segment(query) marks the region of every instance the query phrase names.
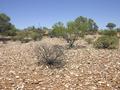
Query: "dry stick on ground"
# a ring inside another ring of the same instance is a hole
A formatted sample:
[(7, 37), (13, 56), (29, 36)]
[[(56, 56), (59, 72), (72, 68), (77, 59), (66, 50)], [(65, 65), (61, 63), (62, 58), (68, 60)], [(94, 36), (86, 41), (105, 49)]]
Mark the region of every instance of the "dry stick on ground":
[(64, 65), (65, 64), (64, 59), (65, 55), (64, 57), (64, 51), (60, 46), (56, 45), (52, 46), (42, 45), (43, 46), (39, 46), (37, 49), (37, 51), (38, 61), (39, 59), (38, 63), (41, 64), (45, 65), (51, 68), (62, 68)]

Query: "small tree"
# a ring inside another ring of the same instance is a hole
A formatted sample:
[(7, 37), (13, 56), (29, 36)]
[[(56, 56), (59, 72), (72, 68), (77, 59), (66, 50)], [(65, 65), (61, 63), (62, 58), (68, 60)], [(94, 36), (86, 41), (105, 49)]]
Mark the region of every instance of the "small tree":
[(74, 47), (74, 44), (75, 42), (78, 38), (79, 37), (75, 34), (67, 34), (66, 32), (66, 36), (65, 34), (64, 39), (68, 42), (66, 43), (70, 43), (68, 44), (69, 48), (69, 49)]
[(88, 33), (95, 33), (98, 29), (98, 27), (94, 20), (81, 16), (80, 16), (75, 19), (76, 27), (77, 29), (83, 32)]
[(117, 25), (113, 23), (109, 23), (105, 26), (111, 30), (115, 28), (116, 26)]
[(61, 22), (57, 22), (59, 23), (55, 23), (52, 27), (53, 29), (50, 33), (50, 35), (54, 37), (63, 37), (65, 32), (65, 27), (63, 23)]
[(16, 29), (14, 25), (12, 25), (10, 21), (10, 17), (3, 13), (0, 13), (0, 34), (2, 34), (4, 36), (15, 36), (16, 34), (17, 29)]
[(76, 28), (75, 23), (74, 21), (69, 21), (67, 24), (67, 26), (66, 31), (64, 35), (64, 39), (69, 43), (69, 48), (73, 48), (74, 46), (75, 41), (78, 39), (80, 31)]

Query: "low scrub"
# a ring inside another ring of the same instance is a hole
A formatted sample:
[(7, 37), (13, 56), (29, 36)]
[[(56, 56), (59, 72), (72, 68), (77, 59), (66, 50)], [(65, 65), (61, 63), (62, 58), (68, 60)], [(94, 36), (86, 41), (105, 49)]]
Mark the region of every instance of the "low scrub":
[(102, 30), (104, 31), (100, 31), (101, 36), (102, 35), (113, 36), (117, 36), (117, 31), (115, 30)]
[(36, 52), (38, 59), (38, 64), (41, 64), (49, 67), (50, 68), (54, 69), (55, 68), (62, 68), (65, 64), (64, 58), (65, 56), (63, 52), (63, 48), (59, 47), (61, 46), (56, 45), (52, 46), (43, 45), (39, 46), (36, 48), (37, 54)]
[(41, 40), (43, 35), (40, 33), (32, 31), (22, 31), (18, 32), (16, 36), (12, 37), (12, 40), (15, 41), (21, 41), (22, 43), (26, 43), (30, 41), (35, 40), (33, 41)]
[(119, 45), (119, 39), (115, 36), (103, 36), (99, 37), (94, 43), (94, 47), (96, 48), (103, 49), (117, 49)]

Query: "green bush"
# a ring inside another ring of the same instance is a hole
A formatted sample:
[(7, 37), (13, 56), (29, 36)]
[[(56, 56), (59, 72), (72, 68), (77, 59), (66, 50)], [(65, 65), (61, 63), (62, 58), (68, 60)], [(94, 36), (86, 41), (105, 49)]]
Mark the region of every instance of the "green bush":
[(40, 40), (42, 39), (42, 35), (40, 33), (34, 32), (32, 32), (28, 34), (28, 37), (35, 41)]
[(63, 37), (66, 29), (63, 23), (62, 22), (58, 22), (56, 23), (51, 27), (53, 28), (51, 32), (50, 30), (49, 36), (50, 34), (50, 37)]
[(59, 37), (57, 38), (62, 37), (63, 37), (65, 33), (65, 30), (61, 30), (57, 29), (59, 30), (55, 29), (57, 30), (51, 30), (53, 31), (49, 32), (49, 36), (52, 37)]
[(115, 36), (103, 36), (99, 37), (94, 43), (94, 47), (96, 48), (103, 49), (114, 49), (118, 48), (119, 43), (119, 39)]
[(16, 41), (20, 41), (22, 43), (27, 43), (32, 40), (30, 38), (26, 38), (18, 36), (16, 36), (11, 38), (13, 39), (11, 40)]
[(17, 35), (12, 37), (12, 40), (15, 41), (20, 41), (24, 39), (26, 35), (27, 34), (21, 31), (20, 31), (16, 33), (18, 34)]

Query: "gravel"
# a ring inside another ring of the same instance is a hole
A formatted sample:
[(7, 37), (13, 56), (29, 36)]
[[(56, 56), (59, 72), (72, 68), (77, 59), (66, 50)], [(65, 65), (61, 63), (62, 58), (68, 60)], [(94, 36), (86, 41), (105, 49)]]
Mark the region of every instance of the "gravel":
[[(63, 39), (51, 38), (43, 38), (41, 41), (25, 43), (15, 42), (9, 42), (6, 44), (0, 44), (0, 90), (120, 90), (120, 49), (114, 50), (100, 50), (92, 48), (92, 46), (88, 47), (81, 48), (75, 49), (65, 50), (66, 60), (66, 64), (63, 68), (57, 69), (51, 69), (46, 66), (42, 65), (39, 66), (36, 64), (38, 60), (37, 59), (35, 51), (37, 45), (41, 44), (46, 43), (50, 45), (60, 45), (64, 47), (68, 44)], [(77, 43), (77, 45), (81, 45), (88, 46), (87, 43), (85, 43), (82, 39), (82, 43)]]

